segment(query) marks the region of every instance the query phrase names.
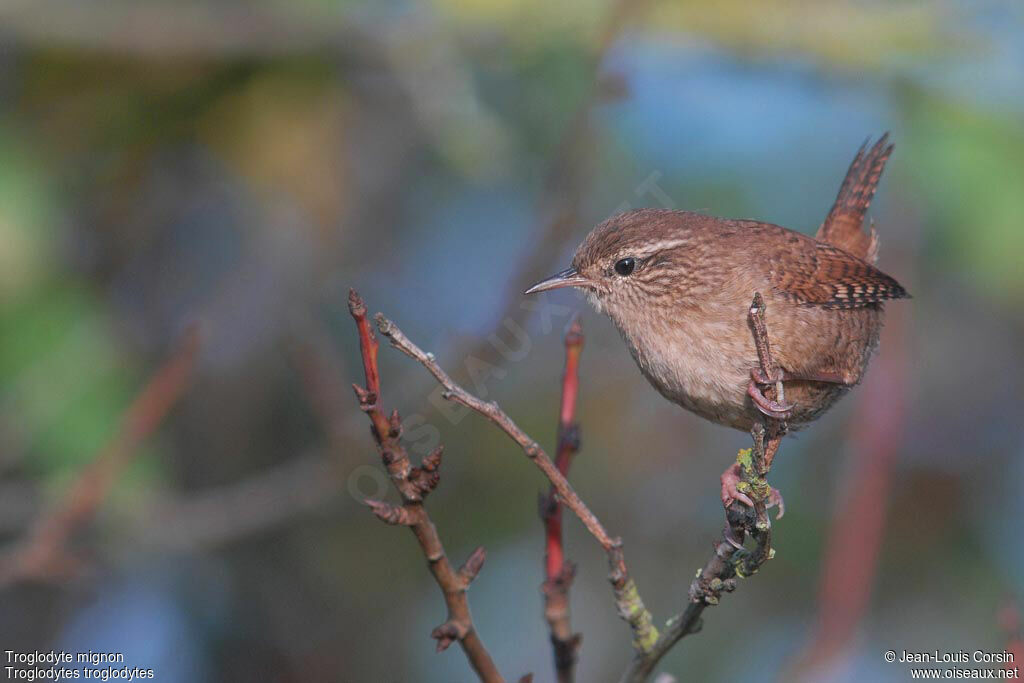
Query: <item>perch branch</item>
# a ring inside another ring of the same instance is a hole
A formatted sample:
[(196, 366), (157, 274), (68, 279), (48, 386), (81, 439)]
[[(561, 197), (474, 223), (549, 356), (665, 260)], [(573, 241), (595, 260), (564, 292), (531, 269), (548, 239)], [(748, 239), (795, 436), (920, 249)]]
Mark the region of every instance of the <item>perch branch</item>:
[(392, 345), (424, 366), (444, 388), (443, 398), (466, 407), (489, 419), (518, 444), (527, 456), (543, 473), (552, 485), (559, 501), (573, 512), (606, 552), (610, 567), (609, 577), (619, 613), (631, 628), (634, 648), (641, 652), (649, 651), (658, 639), (658, 630), (654, 627), (652, 617), (641, 599), (635, 583), (628, 573), (620, 540), (611, 536), (574, 490), (544, 450), (527, 434), (494, 402), (486, 402), (471, 394), (455, 383), (436, 361), (433, 354), (425, 352), (408, 339), (395, 324), (382, 315), (377, 313), (376, 319), (380, 332), (389, 339)]
[(197, 356), (200, 342), (198, 328), (192, 327), (186, 333), (173, 352), (133, 401), (123, 416), (118, 432), (113, 439), (80, 473), (54, 508), (41, 516), (28, 532), (27, 537), (0, 561), (0, 588), (18, 580), (41, 579), (69, 574), (78, 564), (66, 548), (70, 537), (93, 518), (120, 475), (133, 460), (142, 442), (154, 432), (187, 388)]
[(373, 436), (384, 464), (402, 500), (401, 505), (393, 505), (380, 501), (368, 500), (367, 504), (377, 517), (386, 523), (408, 526), (416, 537), (436, 582), (442, 591), (448, 612), (447, 620), (432, 631), (431, 636), (437, 640), (437, 651), (445, 650), (454, 642), (458, 642), (480, 680), (486, 683), (503, 683), (504, 679), (476, 631), (468, 603), (467, 589), (483, 565), (486, 551), (479, 547), (459, 570), (454, 569), (447, 557), (437, 531), (422, 501), (437, 484), (441, 457), (440, 448), (427, 456), (419, 467), (413, 467), (401, 439), (402, 423), (396, 410), (387, 416), (380, 404), (380, 380), (377, 362), (378, 343), (368, 322), (365, 305), (354, 289), (349, 291), (349, 310), (357, 326), (365, 377), (365, 387), (353, 385), (361, 408), (369, 417)]
[[(562, 511), (553, 487), (549, 494), (540, 498), (540, 513), (545, 529), (545, 580), (542, 586), (545, 619), (548, 623), (553, 651), (556, 676), (559, 683), (571, 683), (575, 677), (575, 666), (583, 635), (572, 633), (570, 617), (569, 593), (575, 573), (575, 565), (565, 560), (562, 529)], [(579, 320), (573, 320), (564, 340), (566, 357), (562, 385), (555, 464), (561, 474), (567, 477), (572, 458), (579, 449), (579, 430), (575, 420), (576, 402), (579, 386), (579, 362), (584, 340)]]

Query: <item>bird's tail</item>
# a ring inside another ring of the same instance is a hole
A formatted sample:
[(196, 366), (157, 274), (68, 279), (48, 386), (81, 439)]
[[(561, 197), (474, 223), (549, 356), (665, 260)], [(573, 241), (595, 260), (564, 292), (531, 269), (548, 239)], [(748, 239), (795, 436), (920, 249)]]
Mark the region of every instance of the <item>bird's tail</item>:
[(888, 133), (885, 133), (874, 145), (868, 148), (869, 141), (865, 141), (850, 165), (831, 211), (818, 231), (816, 238), (840, 248), (870, 263), (876, 262), (878, 250), (878, 236), (872, 224), (866, 232), (863, 228), (863, 220), (875, 192), (886, 163), (894, 147), (888, 143)]

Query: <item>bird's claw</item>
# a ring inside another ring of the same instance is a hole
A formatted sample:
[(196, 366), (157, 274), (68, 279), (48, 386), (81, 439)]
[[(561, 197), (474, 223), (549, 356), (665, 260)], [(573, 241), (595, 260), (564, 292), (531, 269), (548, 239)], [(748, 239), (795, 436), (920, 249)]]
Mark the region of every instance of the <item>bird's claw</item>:
[(755, 502), (746, 494), (739, 490), (738, 485), (741, 481), (740, 468), (739, 463), (735, 463), (725, 470), (721, 476), (721, 497), (723, 505), (727, 510), (733, 502), (738, 501), (749, 507), (753, 507)]
[(790, 416), (794, 407), (792, 404), (785, 404), (779, 403), (766, 397), (758, 385), (757, 381), (752, 378), (748, 385), (747, 392), (756, 407), (760, 412), (769, 417), (780, 420), (787, 420)]
[[(721, 497), (723, 505), (727, 510), (733, 502), (739, 502), (749, 507), (754, 507), (754, 502), (747, 494), (740, 490), (738, 485), (741, 481), (741, 472), (739, 463), (735, 463), (724, 471), (721, 477)], [(785, 512), (785, 504), (784, 499), (780, 491), (773, 487), (769, 487), (769, 493), (765, 502), (766, 508), (778, 507), (777, 519), (781, 519)], [(735, 546), (735, 538), (727, 534), (727, 540)]]
[(769, 508), (778, 507), (778, 511), (776, 515), (777, 520), (781, 519), (784, 515), (785, 511), (785, 503), (782, 495), (780, 491), (773, 487), (769, 487), (770, 491), (766, 503), (766, 507)]

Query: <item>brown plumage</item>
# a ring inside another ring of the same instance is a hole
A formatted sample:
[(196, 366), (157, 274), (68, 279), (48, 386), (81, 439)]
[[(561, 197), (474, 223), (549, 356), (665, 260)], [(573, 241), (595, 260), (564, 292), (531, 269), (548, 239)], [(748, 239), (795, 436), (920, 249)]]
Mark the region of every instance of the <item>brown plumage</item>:
[(887, 132), (869, 150), (866, 140), (851, 163), (830, 213), (816, 235), (817, 240), (831, 244), (872, 264), (877, 261), (878, 244), (877, 233), (872, 225), (866, 233), (862, 228), (863, 220), (875, 192), (886, 162), (893, 151), (893, 145), (889, 144)]
[(815, 238), (775, 225), (755, 221), (722, 219), (691, 212), (645, 209), (620, 214), (597, 226), (577, 249), (571, 268), (537, 285), (530, 292), (570, 285), (585, 290), (595, 307), (609, 315), (622, 334), (642, 373), (666, 398), (714, 422), (747, 431), (766, 409), (753, 388), (768, 381), (757, 377), (758, 358), (747, 314), (754, 292), (761, 292), (767, 305), (766, 322), (774, 356), (784, 374), (786, 400), (794, 406), (784, 416), (795, 429), (816, 419), (861, 379), (878, 340), (884, 301), (908, 296), (898, 282), (873, 266), (878, 244), (874, 231), (864, 232), (863, 220), (892, 147), (885, 136), (872, 147), (862, 147), (851, 165), (835, 203)]

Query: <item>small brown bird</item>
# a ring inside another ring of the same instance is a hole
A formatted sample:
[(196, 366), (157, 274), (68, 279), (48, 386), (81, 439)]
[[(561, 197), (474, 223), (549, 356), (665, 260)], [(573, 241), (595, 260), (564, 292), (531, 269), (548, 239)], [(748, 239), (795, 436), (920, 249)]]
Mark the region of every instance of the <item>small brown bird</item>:
[[(849, 168), (833, 206), (815, 238), (775, 225), (749, 220), (730, 220), (684, 211), (640, 209), (612, 217), (596, 227), (576, 250), (571, 267), (530, 287), (526, 294), (564, 287), (582, 288), (598, 311), (606, 313), (618, 327), (643, 375), (668, 399), (713, 422), (749, 431), (762, 414), (787, 421), (791, 428), (800, 428), (815, 420), (861, 379), (879, 338), (884, 300), (908, 297), (901, 284), (874, 266), (879, 244), (873, 226), (865, 233), (862, 223), (891, 150), (887, 133), (870, 148), (864, 143)], [(761, 368), (748, 315), (754, 293), (763, 295), (770, 344), (781, 376), (767, 378)], [(767, 398), (761, 388), (783, 380), (786, 405)], [(723, 501), (750, 500), (728, 484), (723, 474)]]

